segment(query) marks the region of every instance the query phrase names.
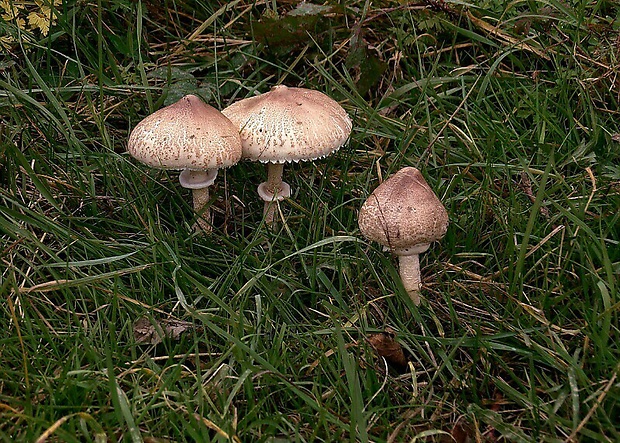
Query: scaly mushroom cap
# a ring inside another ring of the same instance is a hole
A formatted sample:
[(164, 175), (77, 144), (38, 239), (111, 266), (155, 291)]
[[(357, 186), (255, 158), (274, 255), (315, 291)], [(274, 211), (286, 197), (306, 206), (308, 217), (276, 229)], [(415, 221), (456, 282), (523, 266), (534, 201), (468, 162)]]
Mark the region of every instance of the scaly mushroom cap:
[(427, 183), (418, 169), (406, 166), (376, 188), (368, 198), (361, 208), (358, 221), (360, 230), (365, 237), (388, 247), (397, 253), (405, 253), (412, 248), (420, 247), (416, 253), (425, 251), (429, 244), (440, 239), (445, 235), (448, 225), (448, 215), (443, 205)]
[(128, 143), (128, 151), (136, 159), (152, 167), (167, 169), (183, 169), (200, 170), (215, 169), (233, 165), (240, 160), (242, 152), (238, 130), (221, 112), (206, 104), (197, 96), (187, 95), (175, 103), (159, 110), (142, 120), (131, 132)]
[(240, 130), (243, 149), (243, 158), (255, 161), (278, 163), (305, 160), (312, 160), (326, 156), (340, 148), (347, 140), (352, 130), (352, 123), (348, 115), (338, 103), (321, 92), (300, 88), (290, 88), (283, 85), (275, 86), (271, 91), (255, 97), (246, 98), (231, 105), (222, 111)]

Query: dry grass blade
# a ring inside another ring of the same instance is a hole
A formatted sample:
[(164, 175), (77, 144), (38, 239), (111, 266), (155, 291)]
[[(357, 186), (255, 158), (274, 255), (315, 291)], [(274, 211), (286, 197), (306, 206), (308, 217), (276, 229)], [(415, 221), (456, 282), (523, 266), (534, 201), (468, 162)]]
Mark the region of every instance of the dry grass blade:
[(602, 403), (604, 399), (607, 395), (613, 386), (615, 382), (620, 371), (620, 364), (619, 364), (610, 379), (604, 387), (593, 406), (590, 409), (586, 415), (579, 424), (565, 441), (565, 443), (570, 443), (576, 441), (575, 439), (581, 432), (591, 418)]
[(230, 435), (219, 427), (212, 421), (194, 412), (195, 419), (202, 423), (210, 429), (214, 431), (219, 435), (226, 439), (226, 440), (231, 441), (231, 440), (235, 443), (242, 443), (238, 436), (234, 435)]
[(473, 15), (470, 11), (466, 11), (464, 14), (469, 21), (477, 27), (487, 32), (490, 36), (498, 38), (504, 45), (508, 45), (534, 54), (546, 60), (550, 60), (550, 54), (554, 53), (552, 49), (543, 50), (510, 35), (493, 25)]
[(107, 437), (100, 426), (98, 424), (95, 418), (90, 414), (82, 412), (67, 415), (62, 417), (55, 422), (38, 437), (35, 443), (44, 443), (64, 424), (76, 416), (87, 423), (90, 423), (95, 430), (95, 436), (94, 441), (98, 443), (104, 443), (108, 441)]
[(67, 279), (58, 279), (42, 283), (29, 287), (23, 287), (19, 289), (20, 293), (25, 294), (55, 291), (70, 288), (82, 285), (95, 283), (115, 278), (124, 275), (141, 272), (153, 266), (150, 264), (146, 264), (127, 269), (105, 273), (97, 275), (84, 277), (71, 280)]

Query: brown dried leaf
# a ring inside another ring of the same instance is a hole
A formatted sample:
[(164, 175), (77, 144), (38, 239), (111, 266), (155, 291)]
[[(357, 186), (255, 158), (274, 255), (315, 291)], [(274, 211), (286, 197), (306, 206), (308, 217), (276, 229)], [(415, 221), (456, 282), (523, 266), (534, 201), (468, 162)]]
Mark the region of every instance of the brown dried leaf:
[(143, 317), (134, 322), (134, 337), (137, 344), (151, 344), (155, 345), (160, 343), (166, 337), (177, 341), (183, 333), (193, 328), (193, 324), (185, 321), (164, 319), (151, 321), (148, 317)]
[(400, 372), (403, 372), (407, 367), (407, 358), (406, 358), (401, 345), (396, 341), (393, 334), (389, 332), (382, 332), (370, 335), (367, 340), (380, 357), (384, 357), (387, 362), (390, 365)]
[(450, 433), (450, 437), (444, 440), (446, 443), (450, 442), (459, 443), (473, 443), (475, 440), (475, 433), (471, 427), (462, 416), (454, 425)]

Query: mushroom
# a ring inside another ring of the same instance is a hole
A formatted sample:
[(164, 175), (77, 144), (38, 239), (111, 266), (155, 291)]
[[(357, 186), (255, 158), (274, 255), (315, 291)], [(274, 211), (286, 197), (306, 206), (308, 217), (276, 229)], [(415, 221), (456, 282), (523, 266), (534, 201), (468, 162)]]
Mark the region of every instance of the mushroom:
[(290, 197), (290, 186), (282, 180), (284, 163), (313, 160), (327, 156), (341, 147), (347, 141), (352, 129), (352, 122), (342, 107), (334, 100), (320, 92), (307, 89), (290, 87), (280, 85), (274, 87), (268, 92), (258, 96), (244, 99), (229, 106), (222, 111), (239, 129), (243, 148), (242, 158), (267, 163), (267, 181), (258, 185), (258, 193), (265, 203), (264, 214), (266, 225), (273, 225), (275, 209), (273, 202)]
[(179, 179), (181, 186), (192, 190), (194, 210), (199, 214), (198, 225), (205, 232), (211, 232), (209, 208), (205, 209), (209, 199), (208, 187), (213, 184), (219, 168), (232, 166), (240, 160), (242, 151), (238, 130), (227, 118), (214, 108), (206, 104), (197, 96), (187, 95), (175, 103), (159, 110), (142, 120), (131, 132), (128, 143), (128, 151), (136, 159), (152, 167), (166, 169), (182, 169)]
[(368, 239), (382, 244), (399, 257), (399, 271), (404, 287), (415, 304), (419, 306), (421, 284), (419, 258), (419, 254), (426, 251), (432, 242), (440, 240), (445, 235), (448, 225), (448, 214), (441, 202), (426, 182), (420, 171), (412, 167), (405, 167), (377, 187), (371, 194), (361, 208), (358, 222), (361, 233)]

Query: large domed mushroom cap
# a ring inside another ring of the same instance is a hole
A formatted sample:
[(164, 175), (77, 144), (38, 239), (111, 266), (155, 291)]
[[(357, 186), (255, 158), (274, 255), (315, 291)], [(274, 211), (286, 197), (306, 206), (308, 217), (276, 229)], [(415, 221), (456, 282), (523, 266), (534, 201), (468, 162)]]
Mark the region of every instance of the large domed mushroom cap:
[(142, 120), (132, 131), (128, 143), (128, 151), (133, 157), (149, 166), (166, 169), (183, 169), (200, 170), (215, 169), (234, 165), (241, 159), (242, 149), (238, 129), (218, 110), (206, 104), (197, 96), (187, 95), (175, 103), (159, 110)]
[(342, 107), (334, 100), (320, 92), (302, 88), (287, 87), (283, 85), (273, 87), (271, 91), (258, 96), (241, 100), (224, 109), (222, 113), (226, 116), (239, 128), (243, 147), (243, 158), (263, 162), (280, 163), (304, 160), (312, 160), (326, 156), (335, 151), (345, 144), (351, 132), (352, 122)]
[(441, 239), (445, 235), (448, 225), (448, 214), (441, 202), (426, 182), (420, 171), (412, 167), (406, 167), (399, 171), (376, 188), (363, 205), (359, 214), (359, 224), (360, 230), (364, 236), (385, 246), (398, 253), (417, 247), (416, 253), (425, 251), (431, 243)]

